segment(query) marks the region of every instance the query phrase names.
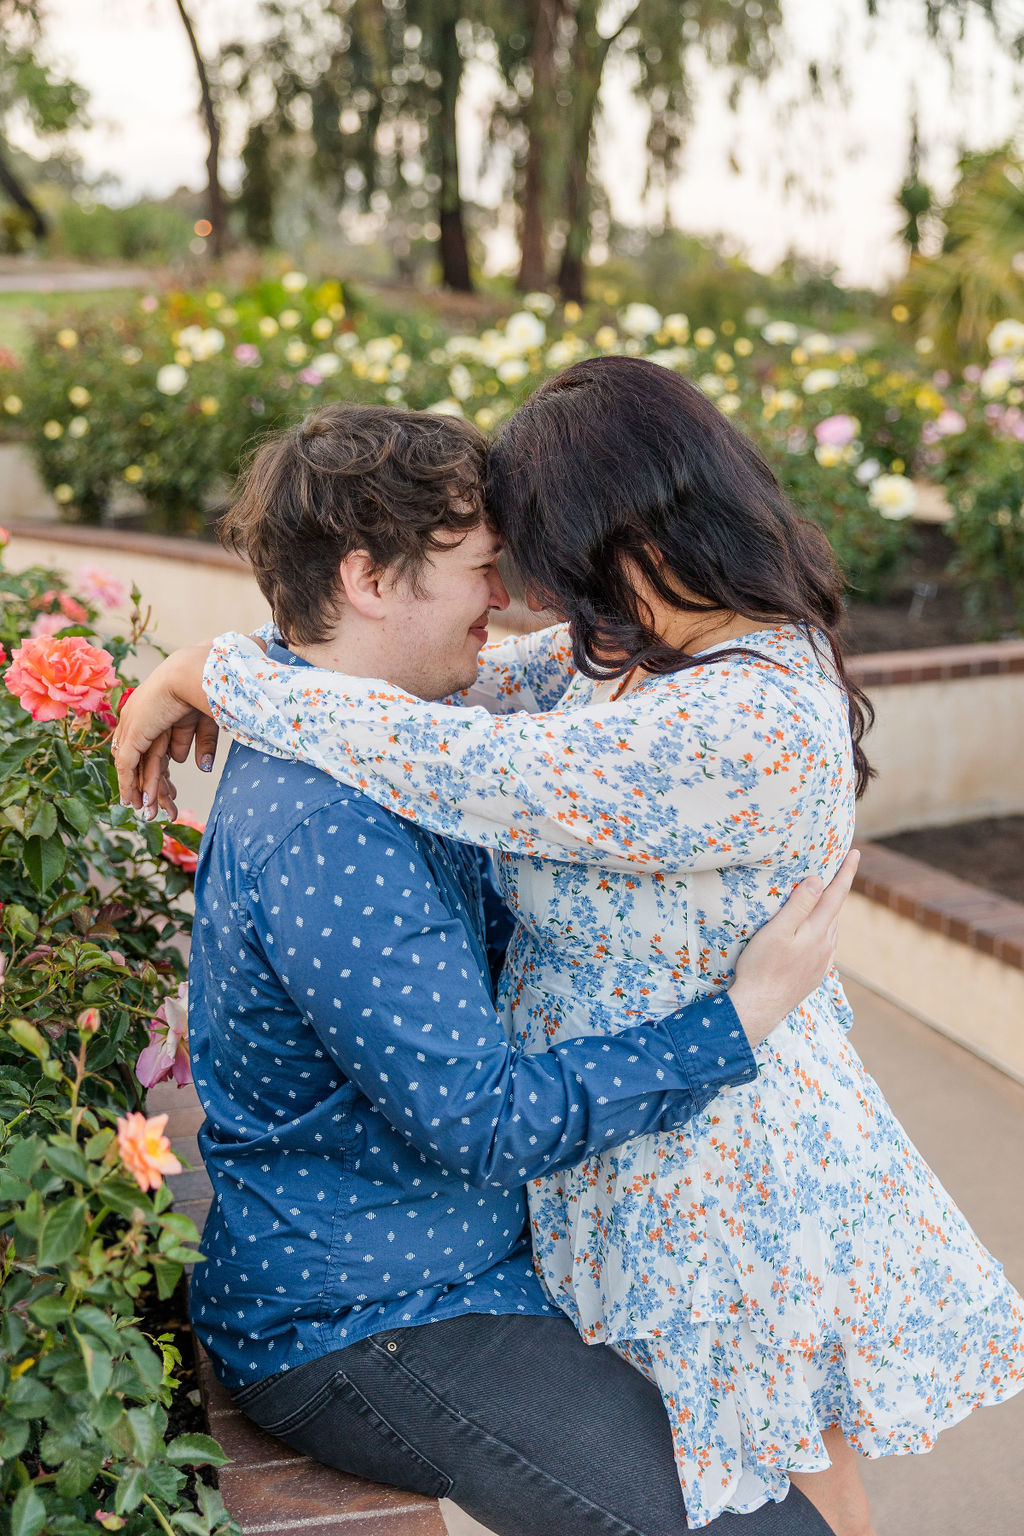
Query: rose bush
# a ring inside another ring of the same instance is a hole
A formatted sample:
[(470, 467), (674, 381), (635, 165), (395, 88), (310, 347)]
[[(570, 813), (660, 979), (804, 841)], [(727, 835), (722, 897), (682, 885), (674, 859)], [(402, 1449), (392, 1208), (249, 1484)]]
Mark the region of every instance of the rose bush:
[[(183, 1082), (182, 941), (190, 920), (181, 903), (191, 877), (162, 856), (163, 827), (138, 825), (129, 810), (109, 804), (116, 788), (107, 748), (118, 701), (132, 683), (133, 657), (145, 627), (137, 602), (127, 636), (102, 634), (98, 602), (110, 599), (114, 586), (94, 572), (74, 591), (53, 571), (34, 568), (16, 575), (0, 568), (0, 741), (0, 1370), (0, 1493), (11, 1533), (81, 1536), (102, 1527), (130, 1534), (237, 1531), (215, 1490), (198, 1480), (194, 1497), (187, 1492), (193, 1469), (225, 1460), (215, 1442), (203, 1435), (166, 1436), (179, 1357), (170, 1335), (149, 1337), (136, 1316), (147, 1293), (170, 1297), (187, 1262), (197, 1261), (195, 1226), (174, 1210), (164, 1175), (178, 1168), (159, 1124), (145, 1115), (144, 1086), (132, 1065), (141, 1059), (148, 1082), (172, 1073)], [(27, 638), (40, 612), (59, 614), (58, 632)], [(186, 845), (198, 836), (186, 826), (172, 830)]]
[[(556, 305), (546, 294), (527, 295), (521, 310), (478, 334), (446, 334), (432, 321), (369, 310), (336, 283), (315, 284), (294, 271), (234, 294), (155, 294), (129, 301), (121, 315), (43, 328), (24, 364), (0, 362), (0, 419), (27, 436), (54, 497), (81, 518), (100, 517), (112, 498), (129, 490), (141, 497), (162, 529), (196, 528), (235, 472), (248, 444), (266, 428), (290, 422), (324, 400), (355, 400), (462, 414), (488, 432), (543, 380), (582, 357), (618, 353), (642, 356), (684, 374), (757, 441), (797, 507), (828, 532), (852, 587), (865, 596), (879, 596), (910, 544), (913, 492), (892, 482), (873, 490), (880, 476), (930, 481), (945, 487), (954, 506), (987, 507), (980, 482), (1002, 462), (996, 444), (1024, 441), (1024, 324), (1010, 316), (992, 329), (988, 364), (967, 367), (958, 380), (930, 365), (928, 337), (911, 346), (898, 327), (880, 334), (835, 337), (756, 310), (708, 326), (636, 301), (619, 310)], [(1005, 511), (1001, 501), (983, 513), (959, 518), (953, 530), (965, 583), (997, 580), (979, 520)], [(1005, 597), (1005, 581), (975, 605), (991, 622)], [(51, 609), (39, 616), (40, 632), (56, 627), (62, 615)]]

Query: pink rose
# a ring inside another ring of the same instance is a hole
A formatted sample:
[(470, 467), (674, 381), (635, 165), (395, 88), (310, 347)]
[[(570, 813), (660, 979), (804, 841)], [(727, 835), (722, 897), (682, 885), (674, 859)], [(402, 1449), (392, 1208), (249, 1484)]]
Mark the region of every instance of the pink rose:
[(191, 1080), (190, 1060), (187, 1033), (187, 983), (182, 983), (175, 993), (165, 999), (150, 1024), (150, 1043), (140, 1054), (136, 1064), (136, 1074), (142, 1086), (149, 1088), (173, 1076), (179, 1088)]
[(10, 540), (10, 532), (4, 527), (0, 526), (0, 548), (3, 548), (7, 546)]
[(941, 411), (934, 424), (935, 430), (939, 437), (958, 435), (966, 431), (967, 427), (966, 419), (960, 412), (950, 408)]
[(258, 366), (261, 360), (258, 348), (250, 343), (242, 343), (235, 347), (233, 354), (235, 359), (243, 366)]
[(69, 621), (59, 612), (38, 614), (31, 627), (29, 633), (30, 638), (52, 636), (68, 626)]
[(88, 602), (97, 603), (107, 609), (114, 609), (126, 599), (126, 588), (122, 581), (106, 568), (96, 564), (86, 563), (78, 568), (75, 579), (76, 588)]
[(83, 624), (88, 622), (89, 614), (82, 604), (65, 592), (58, 594), (58, 604), (61, 611), (71, 623)]
[(837, 414), (823, 420), (814, 427), (814, 436), (819, 446), (847, 447), (856, 437), (859, 431), (859, 422), (852, 416), (845, 414)]
[(92, 645), (82, 636), (53, 637), (40, 635), (28, 639), (16, 649), (4, 679), (7, 688), (36, 721), (64, 719), (70, 711), (80, 717), (93, 713), (102, 706), (116, 681), (112, 655)]
[[(197, 865), (197, 852), (177, 840), (169, 833), (165, 831), (161, 852), (166, 859), (189, 873), (194, 873)], [(205, 823), (199, 821), (191, 812), (186, 810), (176, 817), (176, 824), (190, 827), (200, 832), (205, 831)]]

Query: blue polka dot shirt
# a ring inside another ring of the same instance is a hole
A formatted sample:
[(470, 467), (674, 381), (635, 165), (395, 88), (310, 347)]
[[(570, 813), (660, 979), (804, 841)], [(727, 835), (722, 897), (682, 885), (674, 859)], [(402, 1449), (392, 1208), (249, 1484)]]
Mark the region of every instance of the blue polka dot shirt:
[[(757, 1069), (738, 1020), (726, 996), (693, 1004), (667, 1019), (529, 1055), (511, 1045), (494, 1008), (490, 971), (510, 928), (475, 851), (416, 828), (316, 770), (235, 745), (231, 749), (202, 845), (197, 873), (189, 1007), (193, 1073), (206, 1116), (199, 1143), (215, 1192), (191, 1289), (192, 1322), (225, 1384), (236, 1389), (392, 1327), (417, 1325), (467, 1312), (551, 1314), (551, 1307), (531, 1266), (523, 1183), (639, 1134), (681, 1125), (724, 1085), (752, 1079)], [(305, 665), (279, 645), (270, 647), (276, 661)]]

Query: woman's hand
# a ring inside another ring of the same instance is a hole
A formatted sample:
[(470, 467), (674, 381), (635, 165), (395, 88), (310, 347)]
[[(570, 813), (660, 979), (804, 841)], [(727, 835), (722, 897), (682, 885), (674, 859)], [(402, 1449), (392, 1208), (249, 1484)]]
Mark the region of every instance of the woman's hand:
[(834, 961), (840, 910), (851, 887), (860, 859), (859, 850), (851, 850), (827, 888), (814, 876), (797, 886), (781, 910), (752, 937), (737, 962), (736, 977), (729, 994), (752, 1047), (759, 1043), (820, 984)]
[(210, 645), (206, 642), (174, 652), (131, 694), (121, 711), (111, 744), (122, 802), (145, 811), (148, 820), (155, 816), (158, 805), (175, 814), (174, 789), (168, 776), (169, 759), (185, 762), (193, 743), (196, 763), (204, 771), (212, 770), (218, 735), (201, 682)]

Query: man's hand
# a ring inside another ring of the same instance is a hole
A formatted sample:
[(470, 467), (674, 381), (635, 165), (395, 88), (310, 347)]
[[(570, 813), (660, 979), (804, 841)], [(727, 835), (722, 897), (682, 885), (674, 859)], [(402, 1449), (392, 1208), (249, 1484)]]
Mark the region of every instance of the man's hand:
[(212, 770), (218, 735), (202, 685), (203, 671), (210, 647), (207, 643), (173, 652), (133, 693), (122, 708), (111, 744), (122, 802), (142, 810), (152, 819), (159, 805), (174, 814), (174, 790), (168, 775), (169, 760), (185, 761), (194, 742), (195, 763), (204, 771)]
[(752, 937), (738, 960), (735, 980), (729, 994), (752, 1047), (757, 1045), (818, 986), (834, 961), (840, 910), (851, 887), (860, 859), (859, 849), (851, 851), (827, 888), (814, 876), (797, 886), (781, 910)]

